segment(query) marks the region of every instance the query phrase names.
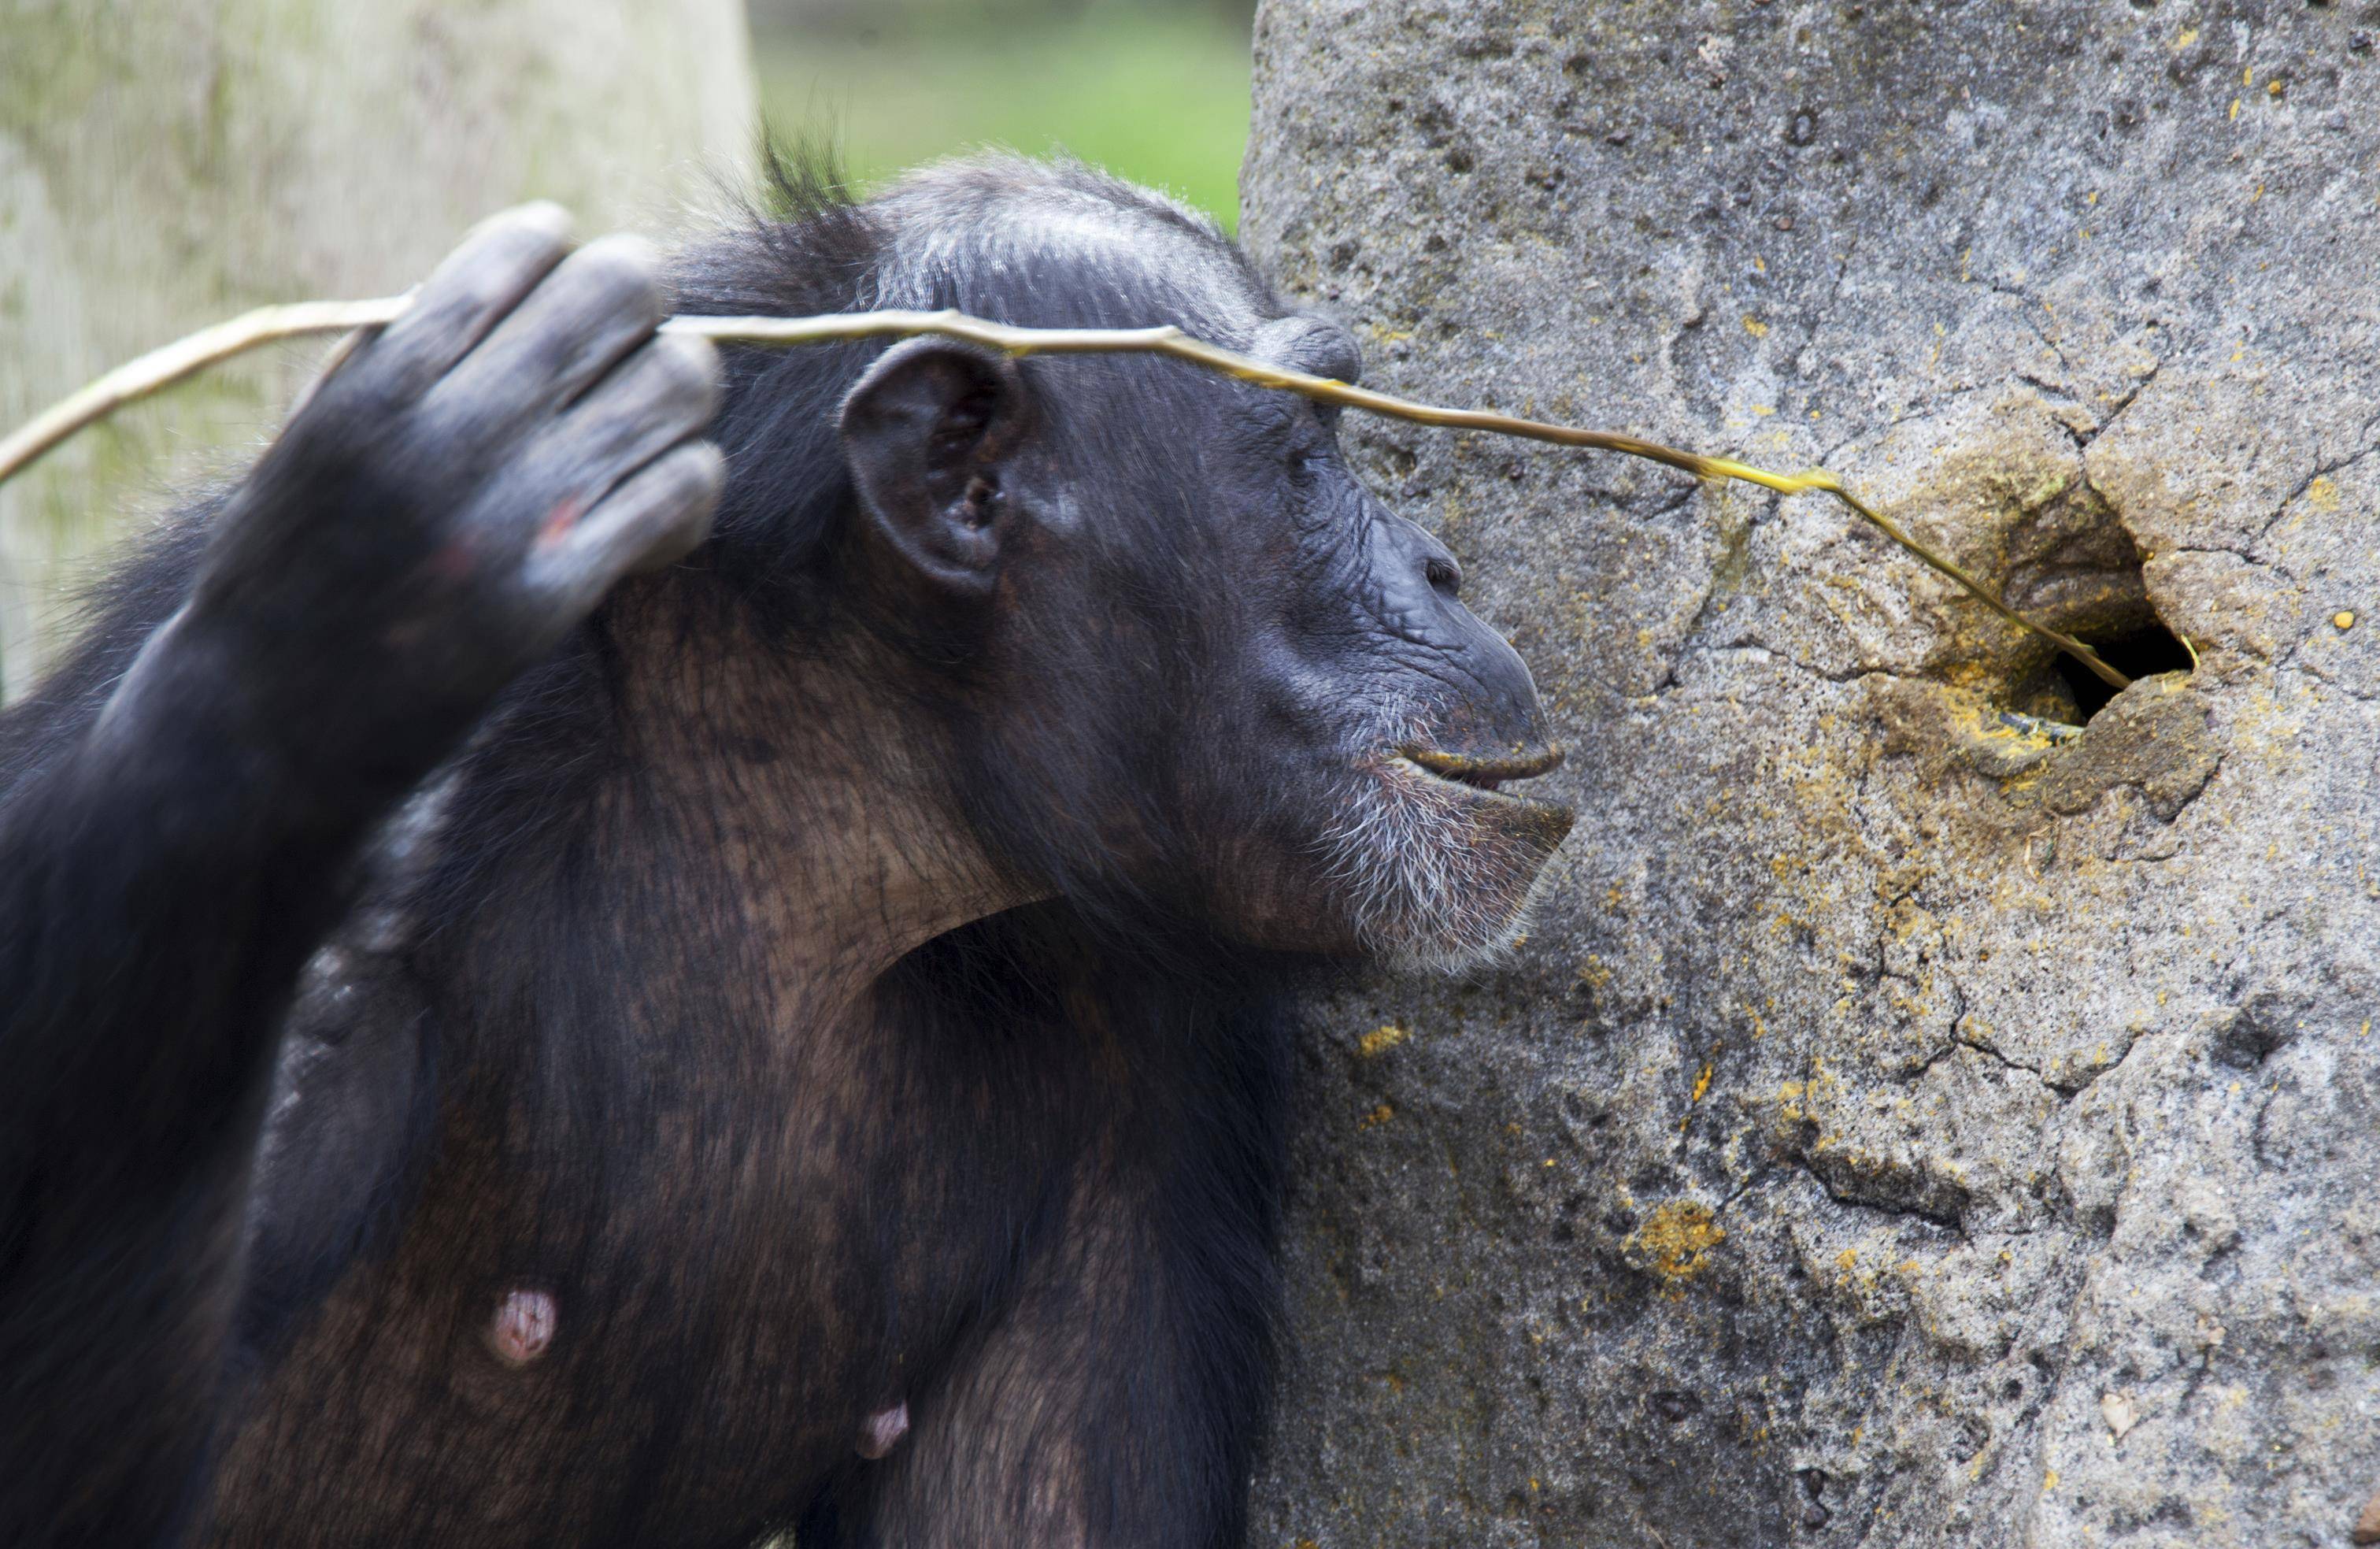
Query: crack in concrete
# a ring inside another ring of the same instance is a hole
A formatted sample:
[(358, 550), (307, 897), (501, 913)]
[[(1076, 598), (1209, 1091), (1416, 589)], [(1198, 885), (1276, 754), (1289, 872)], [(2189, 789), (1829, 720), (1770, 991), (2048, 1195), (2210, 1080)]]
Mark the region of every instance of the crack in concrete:
[(1963, 1240), (1968, 1237), (1961, 1212), (1846, 1192), (1828, 1179), (1807, 1153), (1795, 1151), (1787, 1158), (1795, 1170), (1804, 1173), (1831, 1201), (1847, 1208), (1871, 1212), (1898, 1218), (1921, 1220), (1951, 1232)]
[(2149, 369), (2137, 379), (2131, 388), (2118, 399), (2107, 414), (2099, 419), (2098, 426), (2085, 441), (2094, 441), (2112, 427), (2116, 420), (2132, 406), (2161, 371), (2165, 362), (2164, 358), (2152, 354)]
[(2372, 433), (2380, 423), (2380, 414), (2374, 414), (2355, 438), (2362, 444), (2357, 450), (2337, 458), (2320, 462), (2281, 500), (2250, 541), (2260, 544), (2294, 504), (2319, 480), (2355, 465), (2380, 449), (2380, 444), (2372, 440)]
[[(2020, 302), (2016, 314), (2028, 330), (2057, 360), (2061, 368), (2071, 375), (2076, 368), (2060, 345), (2047, 335), (2030, 315), (2034, 309), (2048, 310), (2039, 299), (2019, 287), (1985, 275), (1979, 279), (1992, 293), (2010, 298)], [(2062, 393), (2071, 401), (2071, 393)]]
[[(2069, 390), (2025, 371), (2012, 372), (2014, 380), (2031, 386), (2047, 401), (2052, 409), (2070, 408), (2079, 409), (2087, 415), (2088, 409)], [(2057, 414), (2049, 417), (2071, 439), (2078, 453), (2085, 449), (2095, 432), (2085, 433)]]
[(1966, 1019), (1962, 1018), (1959, 1023), (1954, 1024), (1952, 1034), (1953, 1043), (1983, 1054), (2008, 1068), (2028, 1074), (2046, 1087), (2057, 1090), (2039, 1067), (2013, 1058), (1980, 1036), (1969, 1033), (1964, 1027)]

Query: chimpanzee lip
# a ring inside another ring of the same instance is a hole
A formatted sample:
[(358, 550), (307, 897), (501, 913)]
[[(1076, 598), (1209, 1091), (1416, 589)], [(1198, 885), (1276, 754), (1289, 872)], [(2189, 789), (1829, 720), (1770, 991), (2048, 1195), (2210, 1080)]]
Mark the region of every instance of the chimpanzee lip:
[(1559, 746), (1552, 745), (1495, 755), (1457, 752), (1412, 745), (1397, 750), (1399, 758), (1438, 779), (1489, 794), (1502, 794), (1499, 788), (1505, 780), (1525, 780), (1549, 772), (1563, 762), (1564, 753)]

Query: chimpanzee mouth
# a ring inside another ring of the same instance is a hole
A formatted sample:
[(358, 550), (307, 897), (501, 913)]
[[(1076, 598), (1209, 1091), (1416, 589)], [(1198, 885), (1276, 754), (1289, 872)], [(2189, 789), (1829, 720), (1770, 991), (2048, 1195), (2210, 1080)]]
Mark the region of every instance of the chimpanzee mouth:
[(1321, 837), (1328, 875), (1354, 909), (1359, 936), (1368, 950), (1407, 966), (1461, 967), (1487, 961), (1517, 937), (1534, 891), (1574, 823), (1574, 810), (1563, 801), (1533, 799), (1500, 787), (1555, 770), (1563, 755), (1552, 747), (1457, 753), (1415, 738), (1385, 745), (1363, 763), (1370, 788), (1342, 810)]
[(1554, 770), (1563, 762), (1564, 752), (1557, 746), (1498, 756), (1461, 754), (1430, 748), (1408, 746), (1398, 750), (1398, 759), (1435, 779), (1487, 794), (1509, 796), (1500, 788), (1506, 780), (1528, 780)]

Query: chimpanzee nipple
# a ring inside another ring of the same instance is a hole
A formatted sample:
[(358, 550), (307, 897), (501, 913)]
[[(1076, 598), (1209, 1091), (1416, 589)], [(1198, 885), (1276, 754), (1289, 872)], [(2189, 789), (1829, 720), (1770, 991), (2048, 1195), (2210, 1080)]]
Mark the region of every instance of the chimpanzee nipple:
[(885, 1457), (905, 1433), (909, 1426), (907, 1409), (905, 1401), (888, 1409), (875, 1412), (863, 1420), (856, 1443), (856, 1451), (861, 1458), (871, 1460)]
[(545, 1352), (556, 1333), (558, 1311), (554, 1299), (548, 1292), (518, 1287), (505, 1294), (486, 1332), (487, 1346), (499, 1360), (515, 1368), (525, 1367)]

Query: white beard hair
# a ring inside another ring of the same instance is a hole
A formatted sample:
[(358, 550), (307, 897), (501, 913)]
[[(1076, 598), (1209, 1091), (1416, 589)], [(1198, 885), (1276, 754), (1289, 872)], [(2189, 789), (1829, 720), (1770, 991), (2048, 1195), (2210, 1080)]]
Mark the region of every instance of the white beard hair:
[(1399, 969), (1449, 971), (1491, 965), (1510, 958), (1550, 869), (1536, 850), (1508, 839), (1488, 837), (1463, 811), (1464, 798), (1397, 771), (1384, 756), (1359, 766), (1348, 799), (1318, 841), (1329, 884), (1352, 908), (1357, 938), (1366, 950)]

